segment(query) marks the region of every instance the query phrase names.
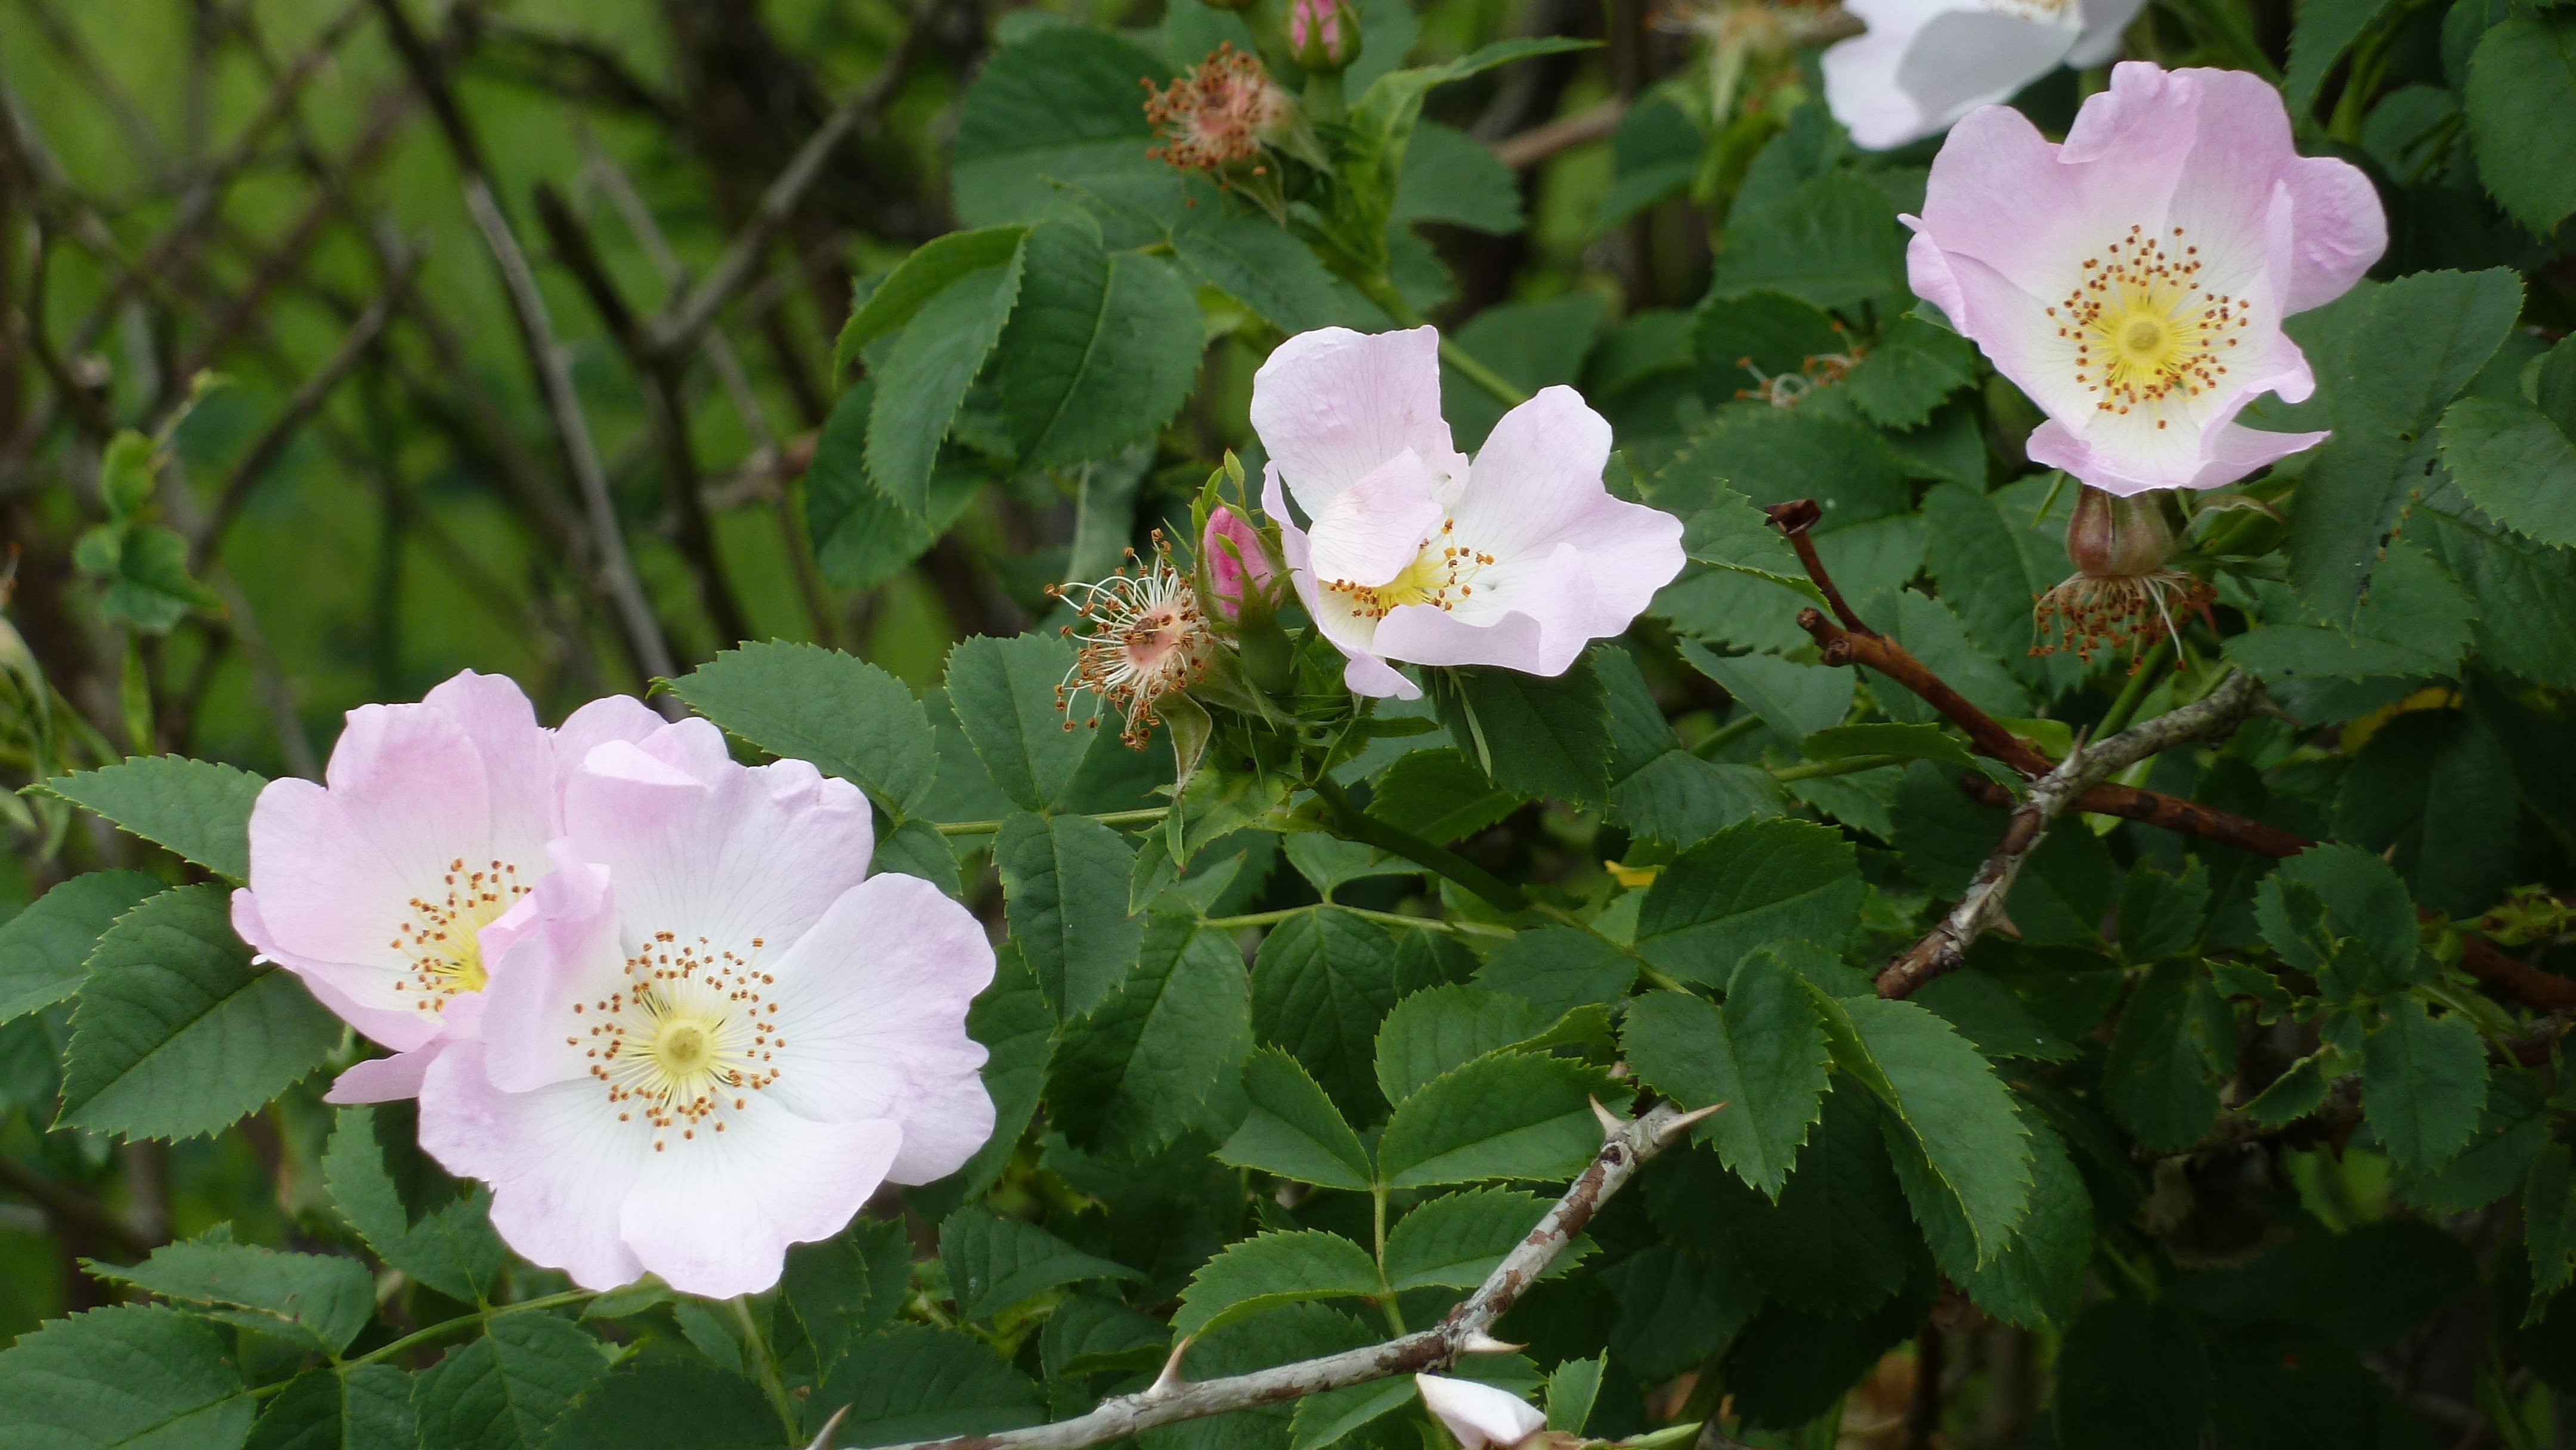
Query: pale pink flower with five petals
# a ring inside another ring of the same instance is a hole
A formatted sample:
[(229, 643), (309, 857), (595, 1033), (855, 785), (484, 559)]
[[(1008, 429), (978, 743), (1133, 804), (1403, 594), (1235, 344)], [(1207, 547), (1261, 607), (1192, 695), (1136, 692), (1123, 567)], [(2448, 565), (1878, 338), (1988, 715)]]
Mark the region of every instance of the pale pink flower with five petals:
[(653, 1273), (686, 1293), (725, 1298), (774, 1284), (788, 1244), (836, 1234), (884, 1181), (919, 1184), (953, 1173), (992, 1135), (995, 1111), (978, 1075), (987, 1054), (964, 1030), (968, 1006), (996, 969), (992, 949), (973, 915), (920, 878), (867, 872), (873, 835), (869, 803), (856, 788), (793, 759), (753, 769), (731, 761), (719, 730), (687, 719), (642, 739), (598, 746), (568, 781), (556, 869), (487, 939), (501, 938), (480, 1040), (455, 1042), (431, 1067), (421, 1090), (420, 1144), (448, 1170), (492, 1185), (492, 1223), (517, 1253), (601, 1290)]
[[(1256, 374), (1250, 417), (1268, 453), (1263, 508), (1278, 524), (1294, 586), (1322, 632), (1348, 659), (1344, 680), (1357, 694), (1417, 698), (1421, 691), (1387, 662), (1502, 666), (1546, 677), (1564, 673), (1592, 639), (1619, 635), (1684, 564), (1681, 521), (1666, 513), (1611, 497), (1602, 480), (1611, 445), (1611, 426), (1570, 387), (1547, 387), (1499, 420), (1473, 462), (1455, 450), (1441, 411), (1437, 333), (1426, 327), (1371, 336), (1336, 327), (1307, 332), (1283, 342)], [(1302, 530), (1288, 510), (1291, 495), (1312, 522)]]
[(1998, 105), (1973, 112), (1953, 128), (1934, 164), (1908, 256), (1912, 284), (2050, 416), (2029, 438), (2028, 456), (2113, 494), (2219, 486), (2323, 440), (2327, 434), (2257, 432), (2234, 420), (2262, 392), (2300, 402), (2315, 388), (2308, 362), (2282, 330), (2282, 319), (2339, 297), (2376, 261), (2386, 244), (2386, 219), (2368, 177), (2343, 160), (2299, 156), (2279, 92), (2249, 73), (2127, 62), (2115, 68), (2110, 89), (2086, 99), (2063, 145), (2050, 143), (2019, 113)]
[(556, 731), (539, 726), (530, 703), (511, 679), (465, 671), (438, 686), (417, 704), (369, 705), (350, 711), (321, 783), (282, 778), (263, 788), (249, 821), (250, 884), (232, 896), (233, 925), (261, 958), (294, 972), (324, 1005), (396, 1056), (360, 1062), (343, 1074), (330, 1093), (332, 1102), (379, 1101), (413, 1095), (429, 1059), (450, 1036), (473, 1030), (488, 965), (479, 933), (529, 891), (549, 867), (545, 844), (562, 829), (561, 778), (595, 743), (640, 738), (664, 722), (630, 696), (587, 704)]
[(1829, 108), (1861, 148), (1888, 149), (1938, 133), (1979, 105), (2002, 102), (2062, 64), (2081, 68), (2099, 65), (2118, 51), (2122, 32), (2142, 6), (2142, 0), (1846, 0), (1843, 9), (1866, 24), (1866, 33), (1831, 45), (1819, 59)]

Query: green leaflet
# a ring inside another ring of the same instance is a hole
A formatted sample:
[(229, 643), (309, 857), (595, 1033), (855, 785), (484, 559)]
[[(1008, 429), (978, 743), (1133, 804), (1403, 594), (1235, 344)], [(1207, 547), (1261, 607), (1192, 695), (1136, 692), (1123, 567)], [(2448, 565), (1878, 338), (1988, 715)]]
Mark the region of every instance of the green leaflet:
[(1079, 182), (1106, 176), (1152, 176), (1162, 167), (1146, 155), (1153, 133), (1141, 110), (1139, 80), (1164, 83), (1171, 71), (1158, 57), (1116, 36), (1079, 26), (1044, 28), (998, 50), (984, 66), (959, 109), (951, 182), (958, 216), (970, 227), (1027, 219), (1055, 198), (1053, 182)]
[(1776, 1200), (1819, 1112), (1826, 1083), (1827, 1044), (1806, 985), (1772, 953), (1763, 949), (1747, 957), (1732, 978), (1723, 1006), (1680, 992), (1653, 992), (1631, 1003), (1621, 1037), (1628, 1062), (1648, 1084), (1689, 1108), (1724, 1104), (1697, 1132), (1747, 1183)]
[(120, 916), (164, 889), (163, 881), (138, 871), (107, 870), (86, 873), (64, 880), (0, 927), (0, 1023), (75, 995), (83, 980), (86, 961), (99, 939)]
[(1383, 1291), (1378, 1271), (1368, 1252), (1350, 1240), (1323, 1230), (1264, 1234), (1231, 1245), (1197, 1272), (1181, 1296), (1182, 1307), (1173, 1320), (1174, 1333), (1189, 1337), (1279, 1305), (1333, 1298), (1373, 1296)]
[(1376, 1121), (1386, 1108), (1373, 1069), (1377, 1028), (1400, 994), (1397, 942), (1386, 929), (1343, 908), (1325, 906), (1279, 924), (1261, 941), (1252, 975), (1252, 1025), (1260, 1041), (1285, 1049), (1310, 1071), (1346, 1118), (1362, 1125)]
[(1305, 1068), (1285, 1052), (1267, 1047), (1255, 1051), (1246, 1065), (1243, 1080), (1249, 1109), (1240, 1127), (1216, 1153), (1221, 1161), (1329, 1188), (1366, 1191), (1374, 1184), (1375, 1170), (1366, 1147)]
[(1852, 925), (1865, 891), (1852, 845), (1831, 827), (1783, 818), (1741, 822), (1683, 853), (1657, 877), (1637, 915), (1636, 949), (1647, 961), (1687, 980), (1715, 984), (1725, 982), (1742, 954), (1765, 942), (1795, 939), (1837, 944)]
[(1717, 296), (1737, 296), (1756, 291), (1774, 291), (1823, 308), (1841, 307), (1905, 290), (1902, 233), (1896, 223), (1896, 209), (1882, 190), (1854, 173), (1835, 171), (1801, 182), (1780, 198), (1730, 218), (1728, 250), (1719, 259), (1710, 289)]
[(1021, 288), (1023, 252), (1015, 251), (1009, 261), (969, 272), (950, 282), (920, 308), (902, 333), (886, 344), (882, 363), (871, 370), (877, 388), (869, 417), (865, 454), (867, 472), (887, 499), (915, 518), (930, 513), (930, 481), (937, 456), (973, 380), (1003, 332)]
[(1251, 1044), (1247, 985), (1237, 949), (1228, 937), (1183, 918), (1162, 916), (1150, 919), (1137, 962), (1118, 991), (1089, 1016), (1066, 1023), (1047, 1071), (1047, 1099), (1055, 1122), (1076, 1145), (1134, 1159), (1159, 1150), (1193, 1127), (1217, 1127), (1231, 1119), (1226, 1107)]
[(696, 1355), (656, 1345), (622, 1363), (579, 1397), (563, 1414), (544, 1444), (551, 1450), (634, 1450), (640, 1446), (687, 1446), (694, 1450), (768, 1450), (779, 1443), (782, 1432), (778, 1415), (761, 1391), (749, 1380)]
[(792, 1246), (787, 1255), (781, 1281), (782, 1294), (813, 1346), (818, 1367), (826, 1374), (851, 1345), (891, 1323), (903, 1307), (910, 1285), (910, 1248), (901, 1222), (860, 1220), (829, 1240)]
[(1376, 1036), (1375, 1069), (1377, 1082), (1389, 1103), (1401, 1103), (1421, 1087), (1450, 1070), (1487, 1053), (1523, 1043), (1545, 1032), (1554, 1022), (1525, 998), (1468, 985), (1450, 984), (1414, 993), (1401, 1000), (1385, 1019)]
[(1153, 435), (1186, 398), (1194, 381), (1204, 340), (1196, 300), (1167, 263), (1141, 253), (1105, 251), (1097, 235), (1068, 224), (1044, 221), (1027, 234), (1017, 303), (996, 347), (993, 385), (1024, 469), (1055, 467), (1104, 456)]
[[(1424, 1287), (1475, 1288), (1489, 1276), (1505, 1256), (1535, 1229), (1553, 1202), (1530, 1193), (1488, 1187), (1445, 1195), (1416, 1206), (1392, 1227), (1387, 1238), (1385, 1268), (1389, 1286), (1398, 1291)], [(1578, 1237), (1545, 1270), (1550, 1274), (1562, 1272), (1590, 1254), (1590, 1241)]]
[(1979, 1264), (1994, 1260), (2027, 1213), (2032, 1193), (2029, 1135), (2010, 1093), (1980, 1053), (1936, 1014), (1913, 1003), (1870, 998), (1840, 1003), (1867, 1054), (1869, 1070), (1859, 1075), (1910, 1133), (1931, 1183), (1939, 1186), (1964, 1216)]
[(405, 1104), (341, 1108), (323, 1159), (324, 1180), (337, 1209), (382, 1260), (450, 1298), (471, 1303), (489, 1290), (506, 1255), (487, 1219), (489, 1192), (479, 1186), (464, 1196), (429, 1163), (413, 1141), (412, 1113)]
[(0, 1352), (0, 1433), (8, 1443), (46, 1450), (104, 1450), (125, 1446), (240, 1446), (255, 1412), (226, 1336), (202, 1321), (170, 1308), (129, 1305), (99, 1309), (43, 1324)]
[(2470, 133), (2475, 140), (2480, 177), (2506, 210), (2532, 234), (2546, 237), (2576, 205), (2576, 140), (2562, 123), (2576, 105), (2576, 25), (2565, 15), (2515, 15), (2485, 32), (2470, 60), (2464, 98)]
[(88, 1261), (92, 1274), (169, 1299), (198, 1306), (210, 1317), (299, 1342), (322, 1353), (337, 1355), (374, 1315), (374, 1280), (355, 1258), (290, 1253), (222, 1240), (201, 1239), (162, 1246), (141, 1264), (120, 1267)]
[(900, 1324), (854, 1343), (805, 1403), (806, 1433), (817, 1433), (833, 1412), (846, 1404), (849, 1411), (833, 1444), (846, 1447), (878, 1446), (1022, 1427), (1045, 1420), (1045, 1402), (1037, 1387), (979, 1341), (959, 1331)]
[(1057, 1041), (1057, 1022), (1015, 942), (1005, 942), (997, 952), (997, 977), (968, 1010), (967, 1032), (991, 1053), (980, 1074), (997, 1110), (995, 1132), (959, 1172), (970, 1195), (981, 1192), (998, 1179), (1037, 1109)]
[(936, 745), (925, 712), (910, 690), (880, 668), (842, 653), (810, 645), (775, 641), (746, 644), (724, 652), (672, 685), (688, 706), (751, 744), (780, 757), (801, 759), (862, 787), (899, 822), (919, 809), (931, 786), (937, 768)]
[(483, 1335), (451, 1350), (417, 1378), (414, 1399), (422, 1445), (462, 1445), (484, 1450), (541, 1450), (569, 1405), (608, 1373), (603, 1345), (570, 1321), (542, 1311), (493, 1317)]
[(65, 1074), (59, 1123), (132, 1137), (183, 1138), (220, 1131), (316, 1068), (341, 1038), (341, 1024), (284, 969), (257, 966), (230, 929), (227, 890), (205, 884), (161, 893), (116, 920), (89, 958)]
[(1144, 1276), (1125, 1266), (1075, 1249), (1044, 1229), (1020, 1219), (1002, 1217), (972, 1204), (947, 1217), (940, 1229), (940, 1252), (960, 1314), (969, 1319), (989, 1319), (994, 1313), (1062, 1285), (1100, 1279), (1140, 1279)]
[(218, 763), (179, 756), (136, 757), (104, 768), (42, 781), (44, 791), (78, 805), (233, 882), (246, 882), (248, 870), (247, 826), (252, 807), (266, 783), (262, 777)]
[(297, 1376), (265, 1406), (250, 1432), (246, 1450), (371, 1450), (417, 1444), (417, 1423), (411, 1406), (412, 1376), (389, 1364), (371, 1364), (340, 1369), (320, 1368)]
[(2362, 1066), (2362, 1102), (2373, 1133), (2401, 1168), (2418, 1173), (2434, 1171), (2459, 1152), (2476, 1131), (2488, 1088), (2484, 1045), (2473, 1023), (2455, 1013), (2432, 1019), (2418, 998), (2401, 997), (2388, 1002), (2385, 1021), (2365, 1039)]
[(1566, 1059), (1509, 1051), (1481, 1057), (1431, 1082), (1397, 1106), (1378, 1145), (1380, 1179), (1392, 1187), (1416, 1187), (1510, 1179), (1562, 1181), (1581, 1171), (1601, 1147), (1601, 1130), (1589, 1106), (1593, 1097), (1612, 1098), (1616, 1093), (1600, 1070)]
[(873, 341), (901, 329), (933, 296), (961, 277), (984, 268), (1008, 264), (1026, 234), (1027, 228), (1008, 226), (950, 233), (933, 239), (913, 251), (856, 306), (837, 338), (834, 359), (835, 374), (844, 374)]
[(1042, 817), (1022, 812), (1005, 819), (992, 849), (1007, 898), (1010, 929), (1043, 994), (1063, 1018), (1079, 1017), (1099, 1007), (1118, 987), (1135, 958), (1145, 923), (1126, 913), (1127, 887), (1134, 868), (1134, 851), (1116, 831), (1086, 816)]
[(1527, 796), (1550, 796), (1580, 804), (1606, 800), (1611, 743), (1607, 704), (1602, 684), (1588, 660), (1580, 661), (1552, 679), (1499, 668), (1454, 669), (1446, 672), (1454, 688), (1432, 691), (1442, 721), (1462, 754), (1488, 768), (1494, 785)]
[(1032, 633), (1003, 640), (980, 635), (960, 643), (950, 655), (946, 689), (960, 729), (995, 786), (1015, 804), (1032, 811), (1050, 810), (1067, 790), (1091, 743), (1087, 732), (1065, 730), (1055, 703), (1055, 689), (1072, 663), (1072, 649), (1056, 636)]
[(2233, 1017), (2194, 962), (2166, 962), (2154, 968), (2124, 1006), (2103, 1075), (2103, 1097), (2112, 1114), (2150, 1148), (2173, 1152), (2197, 1142), (2215, 1120), (2219, 1102), (2211, 1079), (2233, 1058)]

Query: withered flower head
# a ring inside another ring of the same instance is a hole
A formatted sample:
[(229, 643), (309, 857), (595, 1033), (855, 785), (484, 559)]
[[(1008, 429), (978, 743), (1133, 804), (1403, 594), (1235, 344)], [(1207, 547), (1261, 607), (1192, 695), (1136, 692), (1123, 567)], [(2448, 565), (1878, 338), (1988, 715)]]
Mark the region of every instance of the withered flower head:
[(2175, 541), (2156, 493), (2122, 497), (2082, 484), (2068, 529), (2066, 546), (2078, 572), (2039, 597), (2033, 612), (2038, 641), (2030, 653), (2040, 656), (2069, 648), (2087, 663), (2103, 648), (2130, 653), (2132, 671), (2155, 644), (2178, 633), (2176, 615), (2207, 610), (2215, 595), (2209, 585), (2189, 574), (2164, 567)]
[(1133, 575), (1124, 565), (1105, 581), (1050, 586), (1048, 593), (1076, 605), (1080, 624), (1062, 630), (1080, 646), (1075, 662), (1056, 690), (1056, 706), (1067, 713), (1064, 729), (1073, 730), (1070, 708), (1081, 692), (1090, 691), (1125, 717), (1121, 739), (1132, 748), (1143, 749), (1159, 718), (1158, 705), (1167, 696), (1197, 682), (1215, 645), (1189, 575), (1175, 568), (1160, 529), (1155, 531), (1152, 561), (1139, 563)]
[(1144, 102), (1146, 115), (1164, 142), (1148, 154), (1179, 168), (1217, 173), (1259, 158), (1264, 148), (1281, 140), (1295, 120), (1292, 100), (1268, 77), (1257, 57), (1235, 50), (1229, 42)]

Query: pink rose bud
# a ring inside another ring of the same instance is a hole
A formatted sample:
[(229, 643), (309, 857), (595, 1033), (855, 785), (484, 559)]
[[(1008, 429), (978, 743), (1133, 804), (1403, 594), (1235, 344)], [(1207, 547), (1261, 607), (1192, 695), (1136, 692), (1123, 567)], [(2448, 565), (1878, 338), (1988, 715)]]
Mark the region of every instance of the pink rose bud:
[(1201, 555), (1217, 609), (1228, 621), (1238, 617), (1240, 605), (1247, 591), (1266, 591), (1275, 577), (1275, 568), (1255, 528), (1228, 507), (1219, 504), (1209, 516), (1201, 545)]
[(1291, 0), (1289, 27), (1292, 57), (1300, 67), (1310, 72), (1335, 73), (1347, 68), (1359, 56), (1362, 40), (1358, 17), (1346, 0)]

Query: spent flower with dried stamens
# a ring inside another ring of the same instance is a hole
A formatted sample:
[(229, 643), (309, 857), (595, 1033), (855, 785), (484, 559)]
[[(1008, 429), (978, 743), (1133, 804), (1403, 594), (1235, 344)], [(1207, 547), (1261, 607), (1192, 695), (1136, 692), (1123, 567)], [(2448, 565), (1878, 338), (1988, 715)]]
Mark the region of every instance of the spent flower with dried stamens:
[(1206, 171), (1223, 179), (1247, 166), (1258, 176), (1264, 151), (1286, 139), (1296, 120), (1295, 103), (1267, 75), (1256, 56), (1235, 50), (1229, 42), (1158, 92), (1146, 81), (1145, 113), (1163, 142), (1147, 154), (1180, 169)]
[(1141, 750), (1160, 717), (1158, 706), (1165, 698), (1194, 684), (1203, 671), (1215, 642), (1189, 576), (1175, 567), (1161, 530), (1155, 530), (1152, 561), (1137, 561), (1133, 575), (1123, 565), (1107, 580), (1050, 586), (1049, 594), (1075, 605), (1082, 632), (1069, 624), (1061, 632), (1078, 642), (1077, 659), (1056, 690), (1057, 707), (1068, 714), (1064, 729), (1075, 728), (1069, 710), (1080, 693), (1091, 692), (1124, 717), (1123, 742)]
[(2166, 637), (2178, 635), (2177, 617), (2206, 610), (2215, 596), (2208, 583), (2165, 566), (2175, 538), (2156, 494), (2123, 497), (2082, 485), (2068, 529), (2067, 548), (2078, 572), (2040, 597), (2033, 611), (2037, 638), (2031, 653), (2038, 656), (2069, 649), (2088, 664), (2101, 649), (2129, 652), (2133, 672), (2146, 652)]

